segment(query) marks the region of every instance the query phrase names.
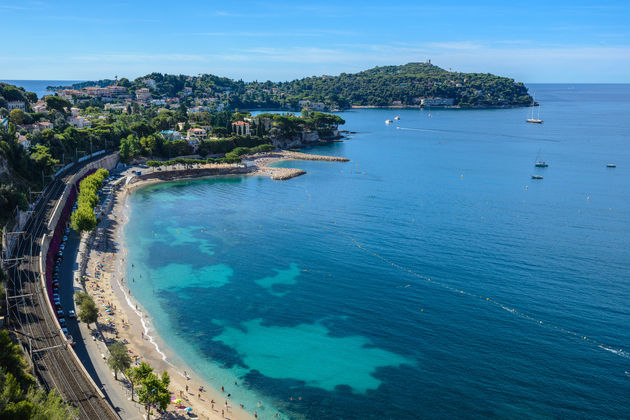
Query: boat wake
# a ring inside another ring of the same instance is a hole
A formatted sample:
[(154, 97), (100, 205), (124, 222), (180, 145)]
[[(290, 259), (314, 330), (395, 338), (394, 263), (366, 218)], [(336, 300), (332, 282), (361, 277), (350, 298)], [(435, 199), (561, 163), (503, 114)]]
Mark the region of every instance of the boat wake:
[[(483, 136), (496, 136), (504, 138), (520, 139), (531, 140), (531, 137), (522, 136), (505, 134), (493, 132), (477, 132), (460, 130), (444, 129), (425, 128), (403, 127), (395, 127), (399, 130), (416, 131), (428, 132), (441, 133), (450, 133), (465, 134), (469, 135), (471, 134), (475, 134)], [(536, 138), (537, 141), (543, 141), (556, 143), (559, 141), (554, 139), (548, 138)]]
[(362, 245), (354, 238), (340, 230), (338, 233), (349, 238), (359, 249), (375, 257), (397, 269), (412, 275), (422, 280), (428, 284), (431, 284), (461, 295), (464, 295), (481, 300), (498, 307), (513, 314), (518, 317), (535, 323), (542, 327), (557, 331), (557, 332), (572, 336), (581, 341), (588, 342), (614, 354), (626, 358), (630, 358), (630, 353), (622, 349), (615, 349), (590, 337), (568, 329), (558, 325), (541, 320), (503, 304), (490, 297), (483, 296), (454, 287), (446, 283), (425, 276), (386, 258)]
[(630, 353), (627, 352), (622, 349), (614, 349), (609, 347), (603, 346), (605, 345), (600, 345), (599, 347), (614, 354), (627, 358), (630, 358)]

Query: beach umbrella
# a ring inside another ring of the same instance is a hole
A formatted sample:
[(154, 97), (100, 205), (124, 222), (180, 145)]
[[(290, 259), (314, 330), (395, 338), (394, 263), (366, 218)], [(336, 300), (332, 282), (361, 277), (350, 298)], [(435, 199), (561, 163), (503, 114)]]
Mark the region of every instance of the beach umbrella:
[(189, 412), (191, 412), (193, 409), (190, 407), (188, 407), (184, 409), (184, 411)]
[(177, 404), (178, 404), (182, 402), (182, 400), (178, 398), (173, 401)]

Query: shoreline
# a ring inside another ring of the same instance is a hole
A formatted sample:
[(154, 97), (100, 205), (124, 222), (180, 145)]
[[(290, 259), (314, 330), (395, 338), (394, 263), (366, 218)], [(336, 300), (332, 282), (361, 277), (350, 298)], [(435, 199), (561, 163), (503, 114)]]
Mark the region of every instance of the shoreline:
[[(146, 360), (158, 374), (166, 370), (171, 378), (170, 390), (175, 398), (181, 398), (184, 405), (191, 408), (197, 418), (210, 420), (227, 418), (235, 420), (253, 419), (255, 411), (259, 418), (287, 418), (282, 412), (276, 416), (266, 410), (270, 406), (243, 407), (239, 401), (229, 398), (230, 392), (236, 385), (229, 385), (224, 393), (220, 389), (225, 385), (204, 379), (191, 368), (187, 361), (180, 357), (158, 332), (148, 312), (134, 297), (125, 281), (127, 274), (126, 260), (128, 253), (124, 239), (124, 231), (130, 217), (129, 198), (136, 189), (158, 183), (190, 179), (212, 178), (226, 176), (266, 176), (278, 180), (288, 179), (307, 173), (301, 169), (269, 167), (274, 163), (289, 160), (315, 160), (345, 162), (349, 159), (334, 156), (314, 155), (289, 151), (279, 151), (255, 155), (246, 160), (245, 172), (233, 172), (234, 166), (213, 169), (218, 173), (207, 174), (207, 168), (201, 167), (196, 171), (184, 171), (176, 169), (172, 171), (155, 171), (143, 176), (132, 175), (128, 180), (136, 179), (112, 193), (113, 206), (100, 223), (94, 233), (95, 239), (87, 252), (85, 264), (87, 278), (84, 288), (94, 297), (98, 307), (109, 305), (114, 312), (99, 314), (101, 333), (109, 340), (125, 341), (135, 364)], [(170, 404), (168, 408), (168, 418), (185, 418), (185, 412)], [(112, 392), (125, 393), (125, 388), (121, 387)], [(105, 328), (106, 318), (114, 328)], [(118, 380), (123, 385), (124, 379)]]

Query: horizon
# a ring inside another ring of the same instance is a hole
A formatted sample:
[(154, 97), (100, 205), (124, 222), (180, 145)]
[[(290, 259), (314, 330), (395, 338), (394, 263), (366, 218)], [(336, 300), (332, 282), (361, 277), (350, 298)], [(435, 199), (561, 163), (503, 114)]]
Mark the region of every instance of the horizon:
[(377, 2), (363, 3), (352, 1), (341, 4), (326, 2), (307, 6), (284, 1), (268, 4), (248, 0), (232, 6), (218, 6), (197, 0), (186, 0), (177, 4), (133, 3), (84, 4), (76, 0), (53, 3), (42, 1), (27, 1), (19, 5), (0, 0), (0, 10), (5, 18), (0, 35), (9, 40), (20, 34), (20, 42), (7, 43), (0, 55), (0, 77), (4, 80), (92, 80), (111, 79), (117, 75), (133, 79), (153, 72), (190, 75), (213, 74), (245, 81), (259, 80), (286, 81), (324, 74), (354, 73), (373, 67), (429, 60), (440, 68), (466, 73), (491, 73), (525, 83), (630, 83), (630, 75), (626, 70), (630, 65), (630, 4), (617, 0), (601, 3), (560, 1), (550, 5), (536, 0), (526, 9), (491, 0), (471, 7), (462, 0), (455, 0), (446, 5), (420, 5), (406, 0), (388, 8)]

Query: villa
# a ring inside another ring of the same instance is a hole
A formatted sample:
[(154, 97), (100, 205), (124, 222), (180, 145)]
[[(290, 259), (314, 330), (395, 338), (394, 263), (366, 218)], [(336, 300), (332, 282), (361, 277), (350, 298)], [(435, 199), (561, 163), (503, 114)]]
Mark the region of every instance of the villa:
[(234, 131), (237, 135), (244, 136), (249, 136), (251, 135), (250, 128), (250, 124), (244, 121), (236, 121), (238, 122), (234, 122), (230, 125), (232, 126), (232, 131)]

